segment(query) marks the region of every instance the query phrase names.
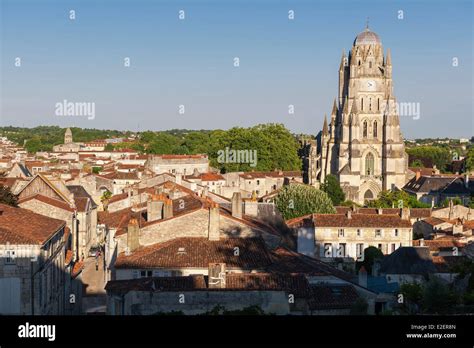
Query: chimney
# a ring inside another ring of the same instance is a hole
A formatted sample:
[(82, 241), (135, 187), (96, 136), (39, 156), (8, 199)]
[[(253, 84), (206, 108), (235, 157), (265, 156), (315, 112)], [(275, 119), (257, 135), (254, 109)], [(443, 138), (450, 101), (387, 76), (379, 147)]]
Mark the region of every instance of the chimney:
[(364, 266), (362, 266), (359, 271), (358, 274), (358, 284), (362, 287), (368, 288), (367, 287), (367, 272)]
[(147, 221), (149, 222), (153, 221), (160, 220), (163, 218), (163, 210), (164, 202), (159, 200), (160, 196), (156, 195), (152, 195), (151, 199), (147, 203)]
[(128, 252), (132, 252), (138, 248), (140, 246), (139, 241), (139, 228), (137, 219), (132, 217), (129, 222), (127, 229), (127, 250)]
[(208, 235), (208, 239), (211, 241), (215, 241), (219, 240), (220, 234), (220, 218), (219, 207), (217, 203), (212, 203), (209, 209), (209, 220)]
[(165, 199), (164, 203), (163, 214), (163, 219), (168, 219), (173, 217), (173, 207), (172, 200), (170, 199)]
[(226, 264), (224, 263), (209, 263), (208, 270), (208, 286), (210, 289), (215, 288), (226, 288)]
[(352, 217), (352, 211), (350, 210), (349, 209), (346, 213), (346, 217), (349, 219), (353, 218)]
[(421, 175), (421, 171), (419, 170), (417, 170), (416, 173), (416, 181), (418, 181), (420, 179)]
[(401, 208), (401, 219), (405, 220), (409, 220), (410, 218), (410, 210), (411, 209), (403, 207), (405, 208)]
[(378, 215), (382, 215), (383, 213), (383, 209), (381, 208), (377, 208), (377, 213)]
[(181, 185), (182, 183), (182, 175), (181, 173), (177, 173), (176, 175), (175, 173), (175, 180), (176, 184)]
[(232, 215), (233, 217), (241, 219), (242, 217), (242, 197), (240, 192), (234, 192), (232, 198)]

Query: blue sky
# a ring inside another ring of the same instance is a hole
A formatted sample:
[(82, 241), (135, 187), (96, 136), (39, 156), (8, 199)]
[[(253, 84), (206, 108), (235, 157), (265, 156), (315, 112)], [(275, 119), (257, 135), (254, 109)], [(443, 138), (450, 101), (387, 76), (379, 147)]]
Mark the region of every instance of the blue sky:
[[(402, 131), (405, 137), (466, 137), (474, 135), (473, 84), (473, 6), (470, 0), (379, 1), (241, 0), (146, 1), (34, 0), (1, 0), (1, 89), (0, 124), (21, 126), (52, 125), (135, 130), (162, 130), (174, 128), (203, 129), (228, 128), (270, 122), (284, 123), (291, 131), (315, 134), (321, 129), (324, 115), (330, 113), (333, 100), (337, 93), (338, 71), (342, 50), (349, 51), (356, 35), (364, 29), (366, 20), (370, 17), (370, 28), (381, 37), (384, 49), (391, 48), (395, 95), (400, 102), (419, 102), (421, 109), (420, 119), (401, 118)], [(95, 102), (96, 118), (55, 116), (55, 104), (64, 100), (76, 102)], [(178, 10), (185, 10), (185, 20), (178, 20)], [(288, 10), (295, 10), (295, 20), (288, 20)], [(130, 57), (131, 67), (123, 67), (124, 57)], [(233, 57), (240, 57), (240, 67), (233, 67)], [(288, 115), (288, 104), (294, 105), (296, 114)], [(76, 20), (69, 20), (69, 10), (76, 11)], [(460, 65), (452, 67), (452, 57), (457, 57)], [(16, 56), (21, 58), (21, 67), (14, 66)], [(185, 114), (178, 114), (179, 105), (185, 105)], [(404, 11), (404, 19), (398, 19), (398, 10)]]

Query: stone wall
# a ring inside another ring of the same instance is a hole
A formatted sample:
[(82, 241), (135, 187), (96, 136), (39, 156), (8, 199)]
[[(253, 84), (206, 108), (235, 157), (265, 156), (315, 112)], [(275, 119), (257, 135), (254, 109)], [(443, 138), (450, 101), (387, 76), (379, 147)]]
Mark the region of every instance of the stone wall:
[[(192, 315), (203, 313), (210, 311), (217, 306), (221, 306), (228, 310), (240, 310), (247, 307), (254, 306), (260, 307), (266, 313), (271, 314), (285, 315), (290, 313), (290, 306), (288, 302), (288, 297), (284, 291), (207, 291), (162, 292), (140, 292), (134, 291), (130, 292), (124, 296), (124, 302), (125, 315), (150, 315), (175, 311), (181, 311), (183, 314)], [(113, 315), (122, 314), (115, 312), (115, 309), (122, 307), (116, 302), (121, 300), (121, 298), (108, 294), (107, 303), (107, 314)]]

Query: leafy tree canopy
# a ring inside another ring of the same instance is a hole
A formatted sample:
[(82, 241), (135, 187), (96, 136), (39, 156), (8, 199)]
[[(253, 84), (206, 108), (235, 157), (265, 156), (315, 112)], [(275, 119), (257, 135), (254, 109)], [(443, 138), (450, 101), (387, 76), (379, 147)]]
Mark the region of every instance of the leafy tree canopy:
[(311, 186), (299, 184), (294, 185), (286, 185), (280, 190), (275, 200), (277, 207), (285, 219), (289, 219), (302, 216), (313, 213), (337, 213), (330, 198), (326, 193)]

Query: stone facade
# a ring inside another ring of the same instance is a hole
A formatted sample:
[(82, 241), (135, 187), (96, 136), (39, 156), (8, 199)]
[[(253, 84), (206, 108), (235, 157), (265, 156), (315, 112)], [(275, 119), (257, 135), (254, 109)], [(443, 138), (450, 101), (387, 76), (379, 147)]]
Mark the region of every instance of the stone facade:
[[(316, 179), (320, 184), (330, 174), (337, 176), (347, 198), (359, 203), (376, 198), (380, 191), (403, 187), (407, 180), (408, 159), (400, 129), (399, 117), (393, 92), (392, 67), (390, 52), (385, 55), (379, 36), (368, 29), (357, 36), (348, 57), (343, 52), (339, 70), (339, 89), (338, 98), (334, 100), (329, 126), (325, 118), (322, 132), (317, 137), (317, 149), (316, 168), (312, 167), (313, 161), (308, 161), (308, 169), (317, 171)], [(309, 179), (314, 178), (314, 173), (310, 172)]]

